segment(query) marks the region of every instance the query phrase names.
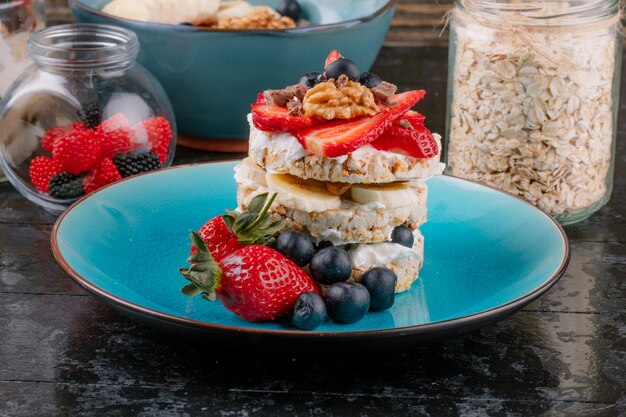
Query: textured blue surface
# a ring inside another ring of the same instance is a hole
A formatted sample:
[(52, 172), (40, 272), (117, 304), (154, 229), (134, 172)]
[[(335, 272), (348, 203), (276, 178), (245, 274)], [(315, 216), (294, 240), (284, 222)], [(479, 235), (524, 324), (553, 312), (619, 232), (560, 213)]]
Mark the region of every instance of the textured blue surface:
[[(152, 24), (116, 18), (87, 11), (82, 5), (100, 10), (109, 0), (71, 0), (70, 6), (77, 22), (120, 25), (136, 32), (142, 47), (138, 59), (163, 85), (174, 107), (179, 132), (184, 135), (206, 138), (247, 138), (248, 132), (245, 115), (250, 111), (250, 104), (256, 101), (257, 93), (267, 89), (281, 88), (298, 82), (301, 75), (313, 71), (321, 71), (326, 57), (332, 49), (337, 49), (345, 56), (355, 61), (362, 71), (369, 70), (377, 56), (391, 22), (395, 6), (366, 22), (330, 28), (318, 27), (306, 32), (229, 32), (199, 31), (186, 26)], [(370, 16), (387, 4), (389, 0), (301, 0), (304, 15), (312, 24), (334, 24)], [(254, 4), (278, 5), (279, 0), (248, 0)]]
[[(208, 219), (236, 205), (236, 186), (233, 177), (234, 162), (183, 167), (149, 174), (116, 184), (89, 197), (69, 211), (59, 225), (57, 237), (60, 252), (71, 268), (94, 285), (122, 299), (162, 312), (216, 324), (265, 329), (293, 329), (285, 323), (249, 323), (228, 312), (219, 302), (211, 303), (198, 298), (186, 298), (178, 289), (187, 282), (178, 273), (177, 268), (185, 265), (189, 245), (188, 234), (190, 229), (197, 229)], [(408, 326), (456, 318), (494, 308), (526, 295), (541, 286), (557, 272), (566, 255), (566, 244), (559, 230), (547, 216), (525, 203), (498, 191), (458, 179), (442, 176), (429, 180), (429, 219), (422, 229), (426, 244), (424, 269), (411, 290), (398, 296), (394, 307), (387, 312), (368, 314), (364, 320), (353, 325), (338, 325), (328, 322), (319, 331), (349, 331), (381, 329)]]

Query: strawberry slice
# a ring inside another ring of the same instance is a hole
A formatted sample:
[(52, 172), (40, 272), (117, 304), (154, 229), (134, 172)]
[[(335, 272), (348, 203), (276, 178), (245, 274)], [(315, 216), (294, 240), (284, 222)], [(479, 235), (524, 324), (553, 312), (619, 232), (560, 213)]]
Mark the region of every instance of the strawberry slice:
[(405, 113), (402, 117), (398, 119), (399, 121), (404, 120), (408, 121), (411, 125), (423, 125), (425, 121), (425, 116), (415, 111), (407, 111), (409, 112)]
[(405, 127), (395, 123), (379, 137), (370, 144), (378, 150), (411, 156), (417, 158), (430, 158), (436, 156), (439, 152), (437, 144), (431, 132), (422, 123), (410, 122), (410, 127)]
[(293, 133), (298, 139), (305, 149), (312, 153), (327, 157), (336, 157), (348, 154), (363, 146), (372, 142), (391, 126), (393, 122), (404, 114), (421, 100), (425, 94), (425, 90), (415, 90), (396, 95), (391, 99), (398, 104), (392, 107), (386, 107), (377, 115), (348, 120), (342, 120), (300, 130)]
[(337, 50), (332, 50), (329, 54), (325, 61), (324, 70), (332, 63), (343, 57)]
[(252, 120), (255, 127), (262, 131), (277, 133), (289, 132), (314, 126), (325, 121), (312, 117), (290, 115), (288, 109), (284, 107), (272, 106), (262, 103), (256, 103), (252, 105)]
[(257, 94), (257, 99), (256, 103), (258, 104), (262, 104), (266, 103), (266, 101), (263, 93), (262, 92)]

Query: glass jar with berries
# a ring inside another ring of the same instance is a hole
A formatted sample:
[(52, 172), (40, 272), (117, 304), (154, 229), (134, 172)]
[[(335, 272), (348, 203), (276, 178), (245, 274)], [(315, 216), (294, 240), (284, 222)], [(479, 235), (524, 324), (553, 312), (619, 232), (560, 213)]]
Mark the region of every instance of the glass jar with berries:
[(0, 103), (0, 165), (9, 180), (25, 197), (52, 212), (59, 213), (75, 200), (104, 186), (129, 176), (169, 166), (174, 156), (176, 133), (174, 115), (169, 101), (162, 87), (150, 73), (135, 62), (140, 46), (136, 36), (132, 31), (117, 27), (102, 25), (83, 24), (56, 26), (34, 33), (29, 40), (29, 51), (34, 63), (9, 89)]

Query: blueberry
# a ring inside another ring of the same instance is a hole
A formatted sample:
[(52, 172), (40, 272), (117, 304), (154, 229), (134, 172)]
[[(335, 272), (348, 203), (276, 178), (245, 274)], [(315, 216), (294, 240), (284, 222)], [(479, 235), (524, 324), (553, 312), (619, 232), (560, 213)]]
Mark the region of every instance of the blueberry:
[(307, 292), (300, 294), (295, 303), (292, 319), (293, 324), (299, 329), (308, 330), (313, 330), (322, 324), (326, 318), (326, 307), (322, 298), (317, 294), (313, 292)]
[(388, 309), (394, 304), (395, 296), (395, 289), (397, 281), (397, 275), (390, 269), (382, 267), (377, 267), (369, 270), (362, 277), (361, 284), (367, 288), (371, 298), (370, 307), (369, 306), (370, 311), (383, 311)]
[(329, 65), (326, 69), (326, 79), (337, 79), (340, 75), (345, 74), (350, 80), (355, 81), (359, 81), (360, 72), (356, 64), (350, 59), (340, 58)]
[(315, 82), (317, 84), (321, 83), (327, 80), (323, 73), (321, 73), (316, 77)]
[(402, 225), (395, 227), (391, 236), (393, 242), (407, 247), (412, 248), (414, 244), (414, 236), (412, 231), (406, 226)]
[(361, 284), (349, 282), (342, 282), (331, 285), (327, 290), (325, 296), (326, 306), (329, 317), (335, 322), (345, 324), (349, 324), (357, 322), (363, 318), (369, 309), (370, 303), (370, 295), (367, 289)]
[(323, 78), (322, 74), (318, 72), (311, 72), (304, 75), (300, 78), (299, 83), (303, 85), (308, 88), (311, 88), (318, 84)]
[(379, 76), (373, 73), (369, 72), (365, 72), (365, 73), (360, 74), (359, 81), (359, 83), (363, 85), (368, 88), (373, 88), (380, 84), (382, 81)]
[(283, 16), (287, 16), (294, 20), (298, 20), (300, 12), (300, 6), (297, 0), (282, 0), (275, 9), (279, 14)]
[(275, 245), (275, 249), (297, 264), (298, 266), (303, 267), (309, 263), (315, 252), (314, 246), (308, 236), (301, 232), (293, 230), (289, 230), (280, 234), (276, 240)]
[(344, 248), (332, 246), (319, 250), (313, 257), (310, 262), (309, 268), (311, 276), (320, 283), (325, 284), (331, 284), (348, 280), (352, 272), (352, 260)]

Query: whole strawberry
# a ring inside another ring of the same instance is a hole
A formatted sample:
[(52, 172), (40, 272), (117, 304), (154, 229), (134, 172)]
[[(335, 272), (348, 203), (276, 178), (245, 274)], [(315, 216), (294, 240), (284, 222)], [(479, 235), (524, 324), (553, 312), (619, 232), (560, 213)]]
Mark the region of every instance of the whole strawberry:
[(63, 170), (75, 175), (79, 174), (90, 169), (96, 164), (100, 157), (100, 151), (99, 140), (95, 131), (84, 128), (77, 128), (66, 135), (59, 138), (55, 142), (52, 154), (54, 160), (60, 164)]
[[(213, 218), (206, 222), (198, 232), (199, 235), (206, 244), (213, 258), (218, 262), (231, 253), (243, 247), (243, 245), (239, 242), (237, 236), (226, 226), (221, 215)], [(196, 247), (192, 245), (191, 252), (192, 254), (197, 253)]]
[[(214, 259), (219, 262), (226, 256), (246, 245), (256, 244), (265, 245), (271, 242), (275, 234), (284, 227), (284, 221), (273, 221), (267, 213), (275, 198), (275, 194), (268, 200), (268, 194), (264, 193), (255, 197), (250, 203), (247, 210), (242, 213), (231, 211), (227, 215), (214, 217), (204, 224), (198, 233), (205, 243)], [(196, 248), (192, 245), (191, 254), (196, 253)]]
[(219, 298), (226, 308), (242, 318), (251, 321), (266, 321), (284, 317), (290, 313), (299, 295), (305, 292), (320, 293), (317, 284), (300, 267), (278, 252), (265, 246), (257, 245), (246, 246), (230, 254), (218, 262), (214, 260), (202, 238), (197, 233), (192, 232), (191, 239), (198, 252), (190, 257), (188, 261), (194, 264), (190, 267), (180, 269), (181, 274), (192, 283), (181, 289), (186, 295), (193, 296), (202, 293), (204, 298), (212, 301)]

